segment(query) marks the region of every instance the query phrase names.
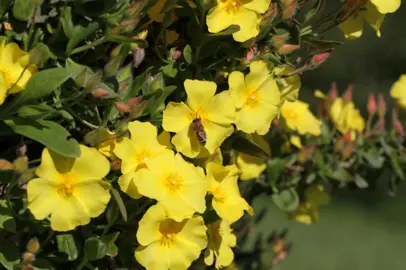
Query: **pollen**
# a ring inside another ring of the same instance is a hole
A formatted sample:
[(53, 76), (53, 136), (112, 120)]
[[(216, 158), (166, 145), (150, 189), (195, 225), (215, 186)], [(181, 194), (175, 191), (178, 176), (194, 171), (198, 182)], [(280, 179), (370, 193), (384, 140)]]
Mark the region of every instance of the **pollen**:
[(76, 181), (76, 177), (73, 176), (68, 174), (64, 174), (60, 176), (58, 183), (56, 187), (56, 190), (59, 195), (64, 198), (68, 198), (72, 196), (74, 192), (74, 185)]
[(247, 94), (246, 99), (246, 100), (245, 104), (249, 106), (250, 107), (255, 107), (258, 103), (258, 96), (256, 91), (251, 91)]
[(226, 12), (230, 13), (234, 13), (238, 12), (242, 5), (242, 1), (240, 0), (222, 0), (223, 4), (224, 2)]
[(165, 179), (165, 186), (169, 191), (174, 192), (178, 191), (182, 186), (183, 184), (183, 180), (181, 176), (179, 174), (175, 173), (170, 173), (172, 174), (167, 175)]
[(220, 188), (221, 187), (217, 187), (212, 193), (214, 197), (215, 200), (220, 203), (224, 203), (226, 200), (228, 196), (226, 191), (225, 190)]
[(154, 155), (150, 149), (143, 149), (141, 150), (136, 152), (135, 154), (135, 158), (136, 160), (140, 165), (145, 164), (146, 161), (150, 158), (154, 157)]

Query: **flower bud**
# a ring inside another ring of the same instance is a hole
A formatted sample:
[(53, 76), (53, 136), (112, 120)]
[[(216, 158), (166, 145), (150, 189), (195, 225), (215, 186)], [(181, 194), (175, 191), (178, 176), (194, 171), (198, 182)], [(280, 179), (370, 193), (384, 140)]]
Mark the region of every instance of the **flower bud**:
[(348, 143), (352, 141), (352, 131), (350, 130), (346, 132), (343, 137), (344, 142), (347, 142)]
[(172, 52), (171, 59), (174, 61), (176, 61), (181, 58), (182, 54), (182, 51), (180, 50), (175, 50)]
[(261, 22), (262, 25), (273, 22), (275, 18), (279, 15), (279, 11), (277, 3), (271, 2), (269, 6), (267, 11), (266, 12), (263, 16)]
[(405, 136), (405, 132), (402, 124), (399, 119), (397, 110), (395, 109), (394, 108), (392, 112), (392, 116), (393, 126), (394, 128), (401, 137), (403, 137)]
[(40, 247), (40, 246), (39, 242), (37, 238), (32, 238), (27, 244), (26, 248), (28, 252), (35, 254), (39, 251)]
[(283, 44), (283, 45), (279, 47), (276, 51), (278, 53), (284, 55), (289, 54), (296, 50), (300, 48), (300, 46), (299, 45), (289, 44)]
[(331, 49), (324, 52), (314, 55), (308, 64), (308, 68), (311, 69), (317, 68), (318, 67), (327, 60), (327, 59), (331, 54), (333, 50), (334, 49)]
[(110, 166), (111, 164), (110, 168), (111, 166), (111, 170), (116, 171), (120, 170), (121, 168), (121, 160), (117, 159), (112, 161), (111, 160)]
[(0, 159), (0, 170), (11, 170), (15, 169), (14, 165), (8, 161), (4, 159)]
[(257, 46), (255, 45), (253, 46), (246, 51), (248, 52), (246, 52), (244, 60), (242, 62), (243, 64), (247, 64), (251, 62), (254, 58), (257, 51)]
[(139, 39), (145, 40), (148, 34), (148, 30), (144, 30), (140, 32), (136, 35), (136, 38)]
[(282, 8), (282, 19), (289, 19), (293, 17), (298, 9), (298, 0), (281, 0)]
[(109, 92), (106, 90), (102, 88), (97, 88), (92, 91), (92, 95), (97, 98), (101, 98), (109, 96)]
[(354, 147), (354, 142), (349, 142), (344, 148), (341, 152), (341, 153), (343, 160), (347, 160), (351, 155), (353, 153)]
[(133, 54), (134, 62), (134, 67), (136, 67), (136, 68), (142, 63), (145, 58), (145, 49), (142, 48), (138, 48), (138, 50), (137, 48)]
[(22, 259), (22, 263), (25, 264), (30, 263), (34, 261), (35, 261), (36, 257), (35, 254), (34, 254), (30, 252), (25, 252), (24, 254), (23, 252)]
[(386, 104), (383, 96), (382, 93), (379, 93), (378, 96), (378, 114), (380, 118), (384, 118), (384, 117), (386, 113)]
[(4, 25), (4, 28), (8, 31), (13, 31), (13, 28), (10, 23), (6, 22), (2, 24)]
[(115, 102), (115, 107), (119, 112), (126, 113), (130, 112), (131, 108), (129, 105), (124, 102)]
[(374, 116), (377, 110), (377, 104), (376, 100), (375, 95), (374, 93), (370, 93), (368, 101), (368, 104), (367, 108), (369, 115), (373, 116), (373, 114)]
[(329, 93), (329, 98), (331, 101), (335, 101), (333, 100), (337, 99), (338, 95), (337, 85), (334, 81), (331, 85), (331, 87)]
[(285, 31), (286, 32), (282, 32), (273, 36), (272, 36), (271, 40), (272, 44), (275, 48), (278, 48), (284, 44), (288, 41), (290, 37), (289, 32)]
[(353, 85), (349, 84), (351, 85), (348, 85), (347, 89), (343, 96), (344, 101), (347, 102), (351, 102), (353, 98)]

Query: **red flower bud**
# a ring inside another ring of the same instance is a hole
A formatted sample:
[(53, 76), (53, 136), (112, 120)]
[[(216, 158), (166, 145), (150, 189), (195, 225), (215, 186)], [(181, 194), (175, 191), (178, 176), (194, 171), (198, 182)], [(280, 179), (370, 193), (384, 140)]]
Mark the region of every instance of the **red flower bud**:
[(383, 118), (385, 116), (386, 112), (386, 104), (383, 96), (382, 93), (379, 93), (378, 96), (378, 114), (380, 118)]
[(121, 112), (123, 113), (127, 113), (131, 111), (131, 107), (129, 105), (124, 102), (116, 102), (115, 105), (116, 109)]
[(121, 169), (121, 160), (117, 159), (112, 161), (111, 160), (110, 166), (111, 164), (111, 168), (113, 171), (117, 171)]
[(247, 50), (245, 57), (245, 58), (242, 62), (243, 64), (247, 64), (251, 62), (253, 59), (257, 51), (257, 47), (255, 45), (253, 46)]
[(369, 115), (375, 115), (375, 114), (377, 110), (377, 104), (376, 100), (375, 95), (374, 93), (370, 93), (368, 101), (368, 105), (367, 107)]
[(337, 99), (338, 95), (337, 85), (334, 81), (331, 85), (331, 87), (329, 93), (329, 98), (331, 101), (335, 101), (333, 100)]
[(278, 119), (274, 119), (272, 122), (272, 127), (274, 128), (278, 128), (280, 124), (280, 121)]
[(344, 92), (343, 98), (345, 102), (349, 102), (352, 101), (353, 97), (353, 86), (351, 83), (350, 86), (349, 84), (345, 93)]
[(132, 108), (138, 103), (142, 100), (142, 96), (141, 96), (134, 98), (128, 101), (127, 104)]
[(313, 69), (318, 67), (323, 63), (326, 61), (326, 60), (331, 54), (333, 50), (334, 49), (331, 49), (324, 52), (314, 55), (310, 61), (309, 66), (310, 69)]
[(283, 7), (282, 18), (284, 19), (288, 19), (293, 17), (298, 9), (298, 0), (282, 0), (282, 9)]
[(284, 54), (283, 55), (292, 53), (294, 51), (300, 48), (300, 46), (299, 45), (289, 44), (285, 44), (281, 45), (276, 51), (280, 54)]
[(393, 109), (392, 113), (393, 125), (393, 126), (397, 132), (401, 137), (403, 137), (405, 136), (405, 132), (402, 124), (399, 120), (398, 114), (396, 109)]
[(109, 92), (106, 90), (102, 88), (97, 88), (92, 91), (92, 95), (97, 98), (100, 98), (105, 97), (109, 95)]
[(347, 143), (352, 141), (352, 137), (351, 134), (352, 136), (352, 131), (350, 130), (346, 132), (343, 137), (344, 141), (347, 142)]

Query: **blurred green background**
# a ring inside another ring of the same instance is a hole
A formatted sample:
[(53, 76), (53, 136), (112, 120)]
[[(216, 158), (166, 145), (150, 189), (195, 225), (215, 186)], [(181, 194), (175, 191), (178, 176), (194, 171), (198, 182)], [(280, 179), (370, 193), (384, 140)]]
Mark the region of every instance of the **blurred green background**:
[[(381, 185), (376, 192), (366, 191), (352, 191), (342, 190), (333, 197), (330, 204), (320, 207), (320, 220), (317, 224), (309, 226), (288, 220), (285, 214), (274, 206), (270, 198), (262, 197), (257, 198), (253, 205), (257, 212), (264, 207), (270, 208), (264, 222), (254, 230), (269, 233), (273, 229), (289, 228), (287, 237), (293, 244), (293, 249), (287, 260), (280, 265), (279, 269), (284, 270), (390, 270), (406, 270), (406, 188), (403, 182), (396, 197), (389, 197), (386, 184), (389, 176), (385, 174), (379, 180)], [(386, 16), (385, 21), (381, 29), (382, 37), (378, 38), (373, 30), (365, 23), (364, 34), (360, 39), (347, 41), (335, 51), (328, 61), (319, 69), (305, 73), (302, 80), (303, 86), (299, 98), (314, 104), (313, 90), (319, 89), (327, 93), (332, 81), (337, 82), (340, 93), (346, 90), (347, 84), (354, 84), (354, 100), (358, 107), (365, 113), (368, 96), (370, 92), (383, 92), (391, 108), (394, 103), (389, 96), (390, 87), (399, 77), (402, 73), (406, 73), (406, 2), (401, 7), (396, 13)], [(342, 32), (334, 30), (325, 37), (330, 39), (343, 40)]]

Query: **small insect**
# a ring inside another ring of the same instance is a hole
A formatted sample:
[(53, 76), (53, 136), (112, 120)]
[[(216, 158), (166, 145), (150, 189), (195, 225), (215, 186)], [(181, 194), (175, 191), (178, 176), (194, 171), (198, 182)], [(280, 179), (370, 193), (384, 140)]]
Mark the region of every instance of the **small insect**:
[(204, 127), (202, 123), (200, 118), (195, 118), (192, 122), (192, 129), (195, 133), (200, 144), (203, 146), (206, 144), (207, 140), (206, 131), (205, 133)]

